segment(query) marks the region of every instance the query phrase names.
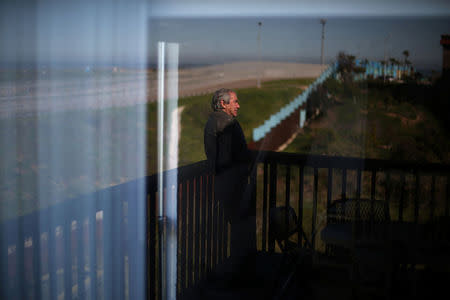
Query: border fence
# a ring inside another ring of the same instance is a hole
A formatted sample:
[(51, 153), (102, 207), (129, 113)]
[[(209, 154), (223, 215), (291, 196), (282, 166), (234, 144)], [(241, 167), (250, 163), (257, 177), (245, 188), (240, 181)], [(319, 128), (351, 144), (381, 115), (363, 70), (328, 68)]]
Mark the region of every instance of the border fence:
[[(281, 108), (278, 112), (273, 114), (258, 127), (253, 129), (252, 137), (253, 139), (253, 144), (260, 146), (264, 138), (276, 139), (280, 134), (280, 130), (275, 134), (270, 134), (274, 129), (281, 126), (283, 130), (282, 136), (277, 139), (285, 139), (276, 143), (278, 145), (282, 144), (299, 128), (303, 128), (307, 117), (306, 111), (307, 103), (311, 95), (325, 80), (331, 76), (338, 78), (337, 72), (339, 63), (335, 62), (322, 72), (320, 76), (304, 91), (288, 104)], [(364, 68), (363, 72), (358, 74), (354, 74), (354, 80), (363, 80), (369, 77), (377, 78), (380, 77), (386, 77), (399, 80), (407, 76), (411, 76), (414, 72), (414, 68), (410, 65), (384, 64), (380, 62), (361, 60), (355, 60), (355, 66)], [(286, 122), (289, 123), (290, 132), (286, 133), (285, 128), (281, 124)], [(292, 124), (292, 119), (295, 119), (295, 124)], [(255, 149), (260, 148), (252, 147)]]
[[(279, 111), (274, 114), (261, 125), (253, 130), (253, 141), (257, 142), (265, 137), (271, 130), (277, 126), (287, 118), (294, 112), (301, 107), (305, 105), (311, 93), (330, 76), (334, 74), (337, 68), (337, 64), (335, 62), (325, 70), (321, 74), (312, 84), (307, 87), (307, 89)], [(299, 126), (302, 127), (305, 121), (304, 117), (300, 118), (300, 122)]]
[(364, 67), (364, 72), (360, 74), (355, 75), (355, 80), (361, 80), (369, 78), (367, 77), (372, 77), (374, 78), (387, 76), (398, 80), (406, 76), (410, 76), (414, 74), (414, 69), (411, 65), (407, 65), (389, 64), (380, 62), (372, 61), (356, 60), (354, 64), (358, 67)]

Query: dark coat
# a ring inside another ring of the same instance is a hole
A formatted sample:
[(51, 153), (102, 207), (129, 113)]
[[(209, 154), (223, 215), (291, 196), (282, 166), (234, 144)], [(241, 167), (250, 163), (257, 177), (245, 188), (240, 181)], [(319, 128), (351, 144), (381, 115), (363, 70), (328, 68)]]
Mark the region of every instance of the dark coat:
[(238, 121), (234, 118), (221, 111), (217, 111), (210, 114), (204, 130), (204, 139), (205, 151), (209, 164), (215, 175), (215, 196), (223, 206), (227, 217), (232, 219), (241, 213), (243, 204), (242, 199), (248, 179), (248, 172), (250, 155), (242, 129)]
[(249, 160), (249, 153), (244, 135), (241, 127), (239, 123), (236, 119), (221, 111), (217, 111), (210, 114), (204, 132), (204, 138), (205, 152), (209, 163), (215, 174), (219, 174), (227, 169), (232, 168), (240, 164), (247, 164)]

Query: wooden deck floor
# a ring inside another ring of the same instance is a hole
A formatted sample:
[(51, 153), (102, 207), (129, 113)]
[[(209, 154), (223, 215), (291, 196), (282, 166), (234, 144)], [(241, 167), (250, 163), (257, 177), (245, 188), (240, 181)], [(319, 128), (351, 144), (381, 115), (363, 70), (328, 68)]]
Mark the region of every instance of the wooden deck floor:
[(250, 259), (238, 270), (230, 271), (229, 265), (220, 268), (201, 284), (185, 292), (182, 299), (194, 300), (213, 299), (227, 299), (231, 300), (248, 299), (288, 299), (340, 300), (353, 299), (421, 299), (428, 298), (434, 294), (440, 289), (444, 291), (449, 279), (449, 272), (439, 273), (422, 270), (417, 270), (413, 273), (409, 272), (398, 271), (387, 298), (381, 284), (368, 289), (359, 287), (355, 289), (349, 275), (348, 269), (330, 264), (324, 258), (318, 258), (312, 266), (299, 266), (290, 284), (283, 294), (276, 298), (277, 294), (289, 275), (289, 268), (280, 269), (281, 261), (281, 254), (260, 254), (254, 259)]

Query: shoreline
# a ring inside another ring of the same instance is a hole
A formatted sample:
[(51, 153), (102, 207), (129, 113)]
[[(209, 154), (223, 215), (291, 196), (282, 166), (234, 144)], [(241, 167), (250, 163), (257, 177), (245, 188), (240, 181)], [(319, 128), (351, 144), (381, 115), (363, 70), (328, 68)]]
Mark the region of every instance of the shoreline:
[[(0, 117), (23, 116), (43, 112), (51, 112), (131, 106), (156, 101), (158, 92), (158, 74), (154, 71), (149, 71), (145, 74), (136, 71), (136, 73), (127, 72), (102, 75), (76, 78), (57, 77), (44, 80), (39, 78), (22, 83), (15, 82), (0, 87)], [(317, 78), (327, 65), (299, 63), (247, 61), (183, 69), (177, 71), (178, 92), (179, 98), (202, 95), (213, 92), (219, 88), (224, 87), (236, 89), (240, 88), (257, 87), (258, 76), (262, 82), (285, 79), (302, 78)], [(166, 83), (171, 80), (172, 74), (166, 73)]]

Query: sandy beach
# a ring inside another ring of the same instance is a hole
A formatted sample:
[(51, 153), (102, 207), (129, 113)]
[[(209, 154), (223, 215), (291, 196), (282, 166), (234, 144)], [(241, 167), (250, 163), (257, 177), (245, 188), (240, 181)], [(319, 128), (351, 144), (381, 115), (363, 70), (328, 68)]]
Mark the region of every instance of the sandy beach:
[(221, 87), (235, 88), (252, 87), (256, 87), (258, 78), (263, 82), (278, 79), (301, 78), (317, 78), (325, 67), (318, 64), (288, 63), (279, 62), (238, 62), (205, 67), (181, 70), (179, 72), (179, 93), (180, 97), (195, 95), (212, 92)]
[[(133, 72), (128, 70), (121, 72), (99, 75), (81, 74), (79, 78), (44, 77), (24, 82), (0, 82), (0, 117), (32, 114), (40, 112), (103, 108), (108, 107), (118, 107), (156, 101), (158, 90), (158, 74), (155, 70)], [(233, 88), (256, 87), (258, 78), (263, 82), (278, 79), (301, 78), (315, 78), (327, 67), (317, 64), (274, 62), (236, 62), (231, 63), (184, 69), (178, 70), (178, 94), (179, 98), (209, 93), (221, 87)], [(170, 73), (166, 73), (166, 88), (174, 77)]]

